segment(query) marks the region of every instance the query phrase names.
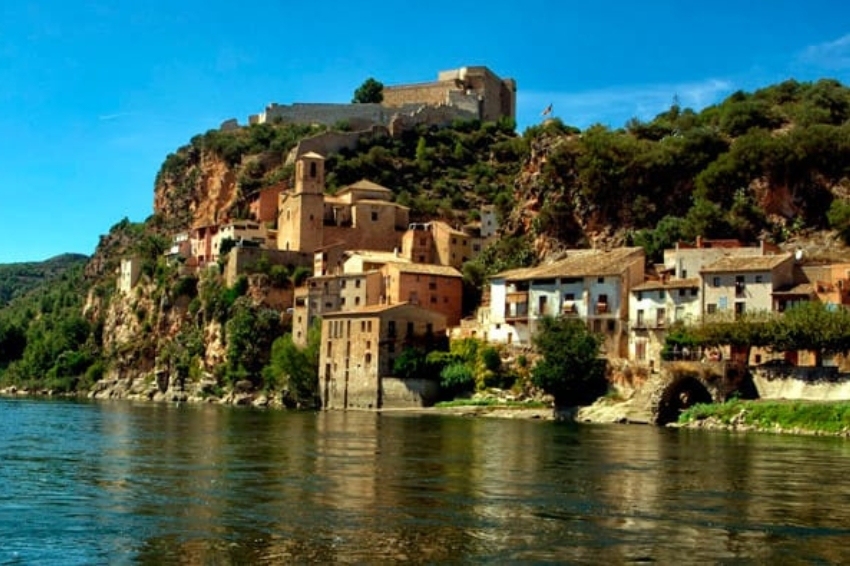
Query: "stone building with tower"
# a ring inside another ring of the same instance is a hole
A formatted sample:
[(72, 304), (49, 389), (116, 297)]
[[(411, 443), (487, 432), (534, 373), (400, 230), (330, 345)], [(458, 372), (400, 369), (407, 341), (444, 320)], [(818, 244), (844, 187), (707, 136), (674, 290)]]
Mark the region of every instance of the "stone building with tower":
[(344, 242), (344, 249), (364, 249), (392, 251), (401, 247), (401, 237), (409, 223), (409, 209), (393, 201), (392, 190), (366, 180), (362, 180), (341, 189), (334, 195), (324, 195), (325, 183), (324, 158), (316, 153), (307, 153), (300, 157), (296, 163), (294, 190), (281, 193), (278, 206), (277, 248), (281, 250), (312, 253), (323, 248), (333, 248), (330, 244)]

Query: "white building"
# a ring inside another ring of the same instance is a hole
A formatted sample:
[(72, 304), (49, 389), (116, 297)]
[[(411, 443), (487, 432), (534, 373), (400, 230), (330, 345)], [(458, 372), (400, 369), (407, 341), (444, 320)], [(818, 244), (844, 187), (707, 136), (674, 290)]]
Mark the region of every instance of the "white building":
[(605, 346), (608, 352), (625, 355), (625, 341), (621, 340), (627, 325), (629, 310), (629, 297), (632, 286), (643, 282), (645, 258), (643, 248), (616, 248), (610, 251), (592, 250), (568, 250), (566, 258), (550, 264), (508, 271), (494, 275), (490, 283), (490, 323), (486, 336), (490, 342), (530, 344), (541, 319), (547, 316), (574, 316), (586, 321), (590, 330), (606, 335)]

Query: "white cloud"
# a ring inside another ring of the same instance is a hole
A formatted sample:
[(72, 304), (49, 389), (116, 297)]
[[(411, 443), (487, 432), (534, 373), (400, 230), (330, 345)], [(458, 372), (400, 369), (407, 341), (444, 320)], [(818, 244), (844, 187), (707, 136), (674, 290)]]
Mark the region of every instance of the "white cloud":
[(129, 112), (118, 112), (120, 113), (107, 114), (98, 116), (98, 121), (110, 121), (133, 114)]
[(847, 34), (835, 40), (809, 46), (802, 51), (797, 58), (799, 62), (825, 69), (841, 70), (850, 68), (850, 34)]
[(615, 127), (622, 126), (629, 118), (649, 119), (669, 108), (676, 97), (682, 108), (692, 107), (696, 110), (717, 102), (733, 90), (732, 82), (721, 79), (709, 79), (697, 82), (645, 85), (625, 85), (580, 92), (556, 92), (518, 91), (518, 121), (539, 122), (541, 112), (551, 103), (553, 107), (553, 114), (568, 124), (583, 127), (599, 122)]

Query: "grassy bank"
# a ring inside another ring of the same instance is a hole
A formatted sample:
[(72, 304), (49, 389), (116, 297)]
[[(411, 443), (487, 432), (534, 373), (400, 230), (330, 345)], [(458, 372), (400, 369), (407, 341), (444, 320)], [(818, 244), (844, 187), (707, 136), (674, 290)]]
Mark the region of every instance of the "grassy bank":
[(850, 434), (850, 402), (780, 401), (749, 401), (734, 400), (721, 404), (702, 404), (692, 407), (680, 414), (679, 425), (739, 429), (748, 429), (778, 432), (828, 434)]
[(534, 409), (549, 408), (548, 404), (536, 401), (511, 401), (492, 398), (473, 398), (469, 399), (456, 399), (451, 401), (437, 402), (434, 407), (441, 408), (468, 407), (488, 407), (526, 409)]

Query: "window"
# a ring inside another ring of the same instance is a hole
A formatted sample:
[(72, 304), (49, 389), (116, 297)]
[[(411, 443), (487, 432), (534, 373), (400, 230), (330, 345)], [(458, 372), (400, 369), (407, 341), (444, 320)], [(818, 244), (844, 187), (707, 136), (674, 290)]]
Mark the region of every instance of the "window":
[(429, 282), (428, 287), (429, 290), (436, 290), (437, 287), (437, 283), (435, 282)]
[(645, 325), (645, 318), (644, 320), (645, 311), (642, 309), (638, 309), (637, 312), (636, 328), (643, 328)]
[(662, 308), (658, 308), (656, 311), (656, 326), (660, 328), (665, 326), (666, 318), (666, 309)]
[(332, 352), (332, 341), (328, 340), (330, 341), (327, 341), (326, 350), (326, 354), (329, 358), (331, 356)]
[(712, 278), (712, 286), (715, 287), (719, 287), (720, 285), (720, 277), (719, 277), (716, 276)]
[(717, 309), (717, 305), (713, 303), (710, 303), (706, 305), (706, 310), (707, 314), (712, 314), (716, 313)]
[(761, 275), (755, 275), (755, 283), (763, 283), (763, 276)]
[(355, 306), (359, 306), (360, 304), (360, 300), (361, 300), (359, 296), (355, 297)]
[(388, 321), (388, 336), (392, 338), (396, 337), (396, 325), (395, 321), (390, 320), (392, 321)]
[(637, 299), (638, 301), (643, 300), (643, 292), (639, 291), (637, 293)]
[(686, 269), (682, 269), (681, 272), (681, 277), (682, 279), (686, 279), (687, 277), (687, 271)]
[(659, 300), (663, 300), (665, 298), (664, 295), (664, 290), (659, 290), (658, 294), (658, 298)]
[(430, 295), (430, 303), (435, 304), (437, 303), (437, 297), (434, 295)]
[(365, 365), (368, 366), (371, 364), (372, 354), (367, 352), (365, 355), (364, 360)]
[(360, 279), (356, 279), (355, 282), (355, 288), (360, 288), (361, 286), (361, 281)]
[(692, 288), (690, 294), (692, 297), (696, 297), (698, 294), (698, 289), (696, 288)]
[(575, 294), (573, 293), (565, 293), (564, 298), (565, 301), (574, 301), (575, 299)]
[(429, 335), (433, 334), (433, 324), (431, 323), (427, 323), (426, 326), (426, 334)]
[(310, 165), (310, 177), (314, 179), (317, 175), (317, 166), (315, 162), (311, 162)]
[(678, 292), (678, 296), (681, 297), (685, 297), (687, 293), (687, 290), (685, 289), (679, 289)]
[(407, 322), (407, 328), (406, 333), (408, 337), (409, 337), (413, 336), (414, 332), (414, 323), (412, 322)]
[(371, 214), (371, 220), (374, 222), (378, 221), (378, 212), (376, 211), (372, 211)]
[(479, 252), (480, 250), (480, 245), (478, 244), (473, 244), (472, 248), (473, 250), (473, 252)]
[(372, 332), (372, 321), (370, 320), (368, 321), (367, 322), (367, 332)]
[(744, 276), (740, 275), (735, 277), (735, 283), (736, 297), (745, 297), (745, 280)]
[(341, 289), (345, 289), (346, 285), (346, 282), (343, 278), (340, 282), (340, 287)]
[(365, 332), (366, 330), (366, 323), (365, 321), (361, 321), (361, 332)]
[(340, 302), (340, 307), (345, 306), (346, 302), (346, 297), (341, 297)]
[(608, 320), (607, 323), (607, 330), (610, 334), (614, 332), (616, 327), (615, 324), (616, 324), (614, 320)]
[(599, 284), (603, 284), (604, 282), (604, 277), (598, 277), (597, 279), (597, 283)]
[(457, 239), (453, 237), (452, 239), (451, 237), (451, 242), (452, 244), (456, 244), (457, 243)]

